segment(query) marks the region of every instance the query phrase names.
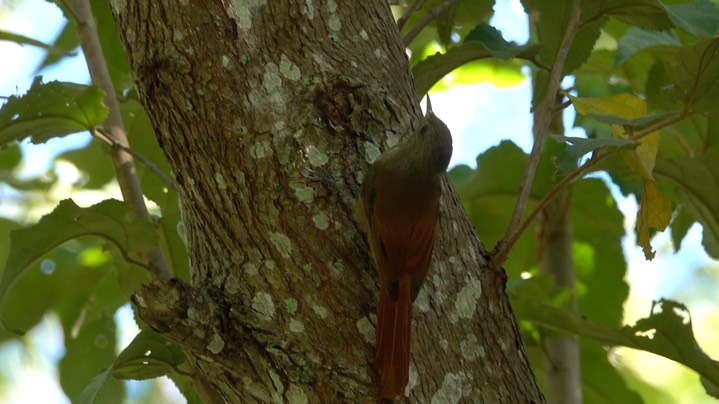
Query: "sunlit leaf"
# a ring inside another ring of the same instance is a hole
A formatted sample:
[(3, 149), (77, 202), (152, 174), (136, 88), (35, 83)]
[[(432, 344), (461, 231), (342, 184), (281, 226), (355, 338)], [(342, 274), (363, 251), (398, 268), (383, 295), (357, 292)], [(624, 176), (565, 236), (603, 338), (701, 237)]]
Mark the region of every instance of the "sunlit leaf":
[[(651, 259), (655, 256), (650, 243), (650, 230), (663, 231), (669, 223), (672, 211), (672, 204), (661, 192), (652, 174), (658, 149), (659, 135), (655, 132), (639, 139), (639, 145), (632, 150), (622, 149), (621, 153), (628, 167), (633, 171), (641, 176), (643, 183), (643, 192), (637, 219), (637, 242), (643, 249), (647, 259)], [(627, 93), (600, 98), (586, 98), (570, 97), (578, 113), (592, 116), (596, 119), (616, 117), (626, 122), (646, 124), (647, 120), (654, 121), (660, 119), (654, 116), (646, 117), (646, 102), (638, 97)], [(613, 136), (620, 140), (629, 140), (622, 126), (615, 124), (611, 126)]]
[(576, 168), (580, 159), (587, 154), (601, 148), (635, 148), (639, 144), (635, 141), (627, 139), (607, 138), (589, 138), (568, 137), (556, 135), (549, 135), (559, 142), (565, 142), (569, 145), (565, 148), (565, 152), (561, 154), (554, 160), (560, 173), (566, 173)]
[(667, 226), (671, 218), (672, 208), (671, 202), (662, 194), (656, 181), (644, 179), (644, 190), (637, 218), (636, 231), (637, 229), (637, 244), (642, 247), (646, 259), (651, 260), (655, 254), (650, 243), (651, 234), (651, 230), (663, 231)]
[[(470, 62), (496, 56), (481, 41), (468, 41), (457, 47), (453, 47), (443, 54), (438, 54), (429, 57), (423, 61), (416, 64), (412, 70), (415, 80), (418, 95), (422, 96), (438, 81), (447, 74), (459, 67)], [(538, 47), (534, 45), (530, 46), (518, 46), (515, 53), (516, 57), (530, 59), (536, 52)]]
[(24, 273), (28, 266), (52, 249), (64, 242), (83, 235), (94, 235), (103, 237), (121, 250), (125, 259), (137, 259), (137, 253), (148, 251), (157, 245), (157, 234), (154, 228), (148, 221), (138, 218), (126, 203), (115, 200), (106, 200), (87, 208), (80, 208), (71, 200), (64, 200), (49, 214), (45, 216), (35, 225), (25, 229), (18, 230), (11, 232), (11, 248), (0, 281), (0, 299), (4, 298), (8, 289)]
[(20, 45), (28, 45), (35, 46), (41, 48), (45, 50), (50, 54), (61, 56), (69, 56), (70, 53), (62, 49), (46, 44), (45, 43), (26, 36), (10, 32), (4, 30), (0, 30), (0, 41), (5, 40), (14, 42)]
[(91, 129), (102, 123), (107, 115), (107, 109), (103, 104), (104, 93), (96, 87), (56, 81), (43, 84), (38, 76), (25, 96), (10, 96), (7, 102), (0, 109), (0, 147), (14, 141), (18, 141), (30, 136), (32, 143), (43, 143), (51, 138)]

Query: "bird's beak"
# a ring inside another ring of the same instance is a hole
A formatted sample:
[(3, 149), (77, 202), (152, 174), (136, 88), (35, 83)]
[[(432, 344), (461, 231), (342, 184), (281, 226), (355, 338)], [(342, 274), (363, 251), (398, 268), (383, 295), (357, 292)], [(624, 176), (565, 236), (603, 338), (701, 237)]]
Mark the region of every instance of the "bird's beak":
[(425, 116), (430, 116), (428, 115), (433, 114), (432, 106), (429, 94), (427, 92), (426, 99), (427, 103), (426, 112)]

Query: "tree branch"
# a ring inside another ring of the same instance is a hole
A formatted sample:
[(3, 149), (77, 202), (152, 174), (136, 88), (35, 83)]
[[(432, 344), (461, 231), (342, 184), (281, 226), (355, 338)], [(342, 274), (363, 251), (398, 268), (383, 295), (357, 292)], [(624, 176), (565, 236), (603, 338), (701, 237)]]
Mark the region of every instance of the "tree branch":
[(417, 23), (403, 39), (404, 46), (408, 46), (421, 31), (423, 29), (435, 18), (442, 12), (446, 9), (458, 3), (460, 0), (447, 0), (440, 4), (433, 9), (425, 15), (425, 17)]
[(580, 15), (579, 0), (574, 0), (571, 14), (565, 34), (552, 67), (546, 93), (534, 114), (534, 123), (533, 127), (534, 143), (524, 175), (520, 185), (517, 200), (505, 234), (495, 247), (493, 251), (492, 267), (496, 269), (506, 260), (510, 245), (509, 241), (516, 238), (529, 196), (538, 163), (543, 142), (551, 122), (553, 109), (556, 102), (556, 97), (562, 76), (563, 67), (571, 44), (579, 26), (579, 19)]
[[(134, 165), (132, 155), (126, 151), (129, 146), (114, 88), (101, 47), (92, 11), (88, 0), (75, 0), (72, 9), (73, 14), (77, 17), (77, 26), (80, 44), (85, 56), (92, 81), (96, 85), (106, 93), (104, 101), (110, 111), (104, 124), (115, 142), (124, 148), (112, 147), (111, 156), (114, 165), (117, 178), (124, 200), (129, 203), (140, 217), (149, 219), (149, 215)], [(171, 277), (171, 273), (165, 257), (159, 246), (154, 250), (147, 254), (147, 260), (153, 274), (159, 278), (166, 279)]]
[(401, 31), (408, 20), (410, 16), (419, 6), (424, 0), (415, 0), (408, 6), (404, 8), (402, 16), (397, 21), (398, 30)]
[(118, 148), (130, 154), (141, 162), (164, 182), (171, 189), (177, 192), (177, 187), (174, 181), (170, 178), (156, 165), (151, 161), (136, 151), (126, 146), (121, 144), (114, 139), (111, 134), (108, 133), (102, 129), (96, 128), (92, 133), (93, 136), (114, 148)]
[[(562, 190), (572, 183), (575, 179), (608, 156), (615, 152), (618, 148), (598, 150), (590, 159), (570, 173), (559, 182), (552, 187), (537, 204), (510, 239), (503, 246), (503, 251), (509, 251), (532, 222), (547, 204)], [(685, 110), (640, 130), (628, 138), (631, 140), (638, 140), (665, 127), (673, 124), (685, 118), (692, 113)], [(499, 254), (495, 255), (492, 262), (498, 268), (506, 258), (506, 253), (504, 253), (502, 262), (497, 261)]]

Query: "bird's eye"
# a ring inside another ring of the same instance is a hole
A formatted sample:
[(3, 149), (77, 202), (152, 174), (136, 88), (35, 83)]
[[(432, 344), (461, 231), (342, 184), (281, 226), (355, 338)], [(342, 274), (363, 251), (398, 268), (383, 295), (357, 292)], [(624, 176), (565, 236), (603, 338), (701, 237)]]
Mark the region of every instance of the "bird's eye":
[(423, 135), (424, 134), (426, 133), (428, 129), (428, 125), (425, 124), (421, 126), (420, 131)]

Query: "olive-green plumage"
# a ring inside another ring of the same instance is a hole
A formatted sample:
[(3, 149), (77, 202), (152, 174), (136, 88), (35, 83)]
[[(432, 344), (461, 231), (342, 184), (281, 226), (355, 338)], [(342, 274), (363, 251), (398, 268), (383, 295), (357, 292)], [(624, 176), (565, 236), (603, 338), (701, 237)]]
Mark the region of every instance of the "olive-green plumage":
[(382, 398), (391, 398), (402, 395), (408, 382), (411, 323), (411, 305), (418, 293), (429, 268), (439, 213), (439, 200), (441, 193), (441, 178), (446, 170), (452, 154), (452, 138), (447, 126), (433, 114), (428, 102), (428, 112), (418, 130), (406, 140), (383, 153), (369, 168), (363, 184), (361, 198), (361, 212), (373, 257), (378, 271), (380, 283), (380, 296), (377, 325), (375, 364), (382, 373)]

